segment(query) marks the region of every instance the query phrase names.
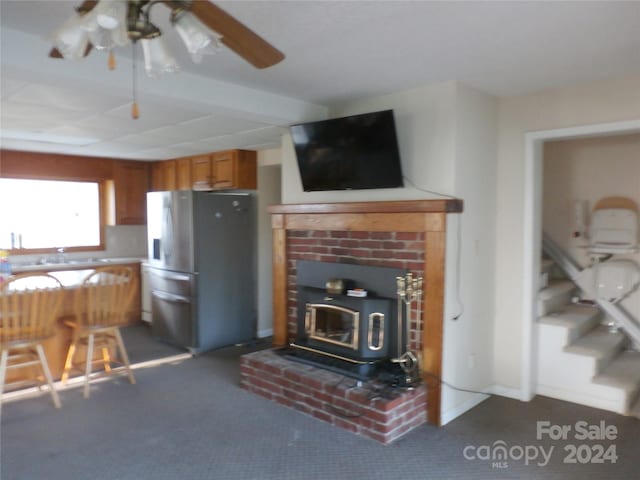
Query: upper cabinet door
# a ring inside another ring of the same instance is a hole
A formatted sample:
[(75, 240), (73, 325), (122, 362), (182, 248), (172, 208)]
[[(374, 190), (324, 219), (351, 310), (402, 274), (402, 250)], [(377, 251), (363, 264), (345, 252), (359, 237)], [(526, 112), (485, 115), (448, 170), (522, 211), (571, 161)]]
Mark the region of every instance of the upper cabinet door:
[(210, 154), (192, 157), (191, 161), (191, 167), (192, 189), (208, 189), (212, 187), (213, 183), (213, 175)]
[(157, 161), (152, 164), (151, 171), (151, 191), (168, 191), (175, 190), (177, 182), (176, 164), (176, 160), (168, 160), (164, 161)]
[(115, 161), (113, 168), (113, 178), (115, 209), (115, 223), (118, 225), (142, 225), (146, 224), (146, 195), (149, 185), (149, 166), (146, 162), (130, 161)]
[(255, 151), (241, 150), (231, 150), (214, 153), (212, 157), (213, 161), (214, 177), (214, 182), (213, 187), (217, 189), (257, 189), (257, 155)]
[(217, 152), (212, 155), (212, 164), (214, 175), (213, 188), (230, 188), (234, 186), (237, 176), (235, 173), (237, 155), (237, 151), (224, 151), (222, 152)]
[(192, 190), (191, 157), (184, 157), (176, 160), (176, 188), (179, 190)]

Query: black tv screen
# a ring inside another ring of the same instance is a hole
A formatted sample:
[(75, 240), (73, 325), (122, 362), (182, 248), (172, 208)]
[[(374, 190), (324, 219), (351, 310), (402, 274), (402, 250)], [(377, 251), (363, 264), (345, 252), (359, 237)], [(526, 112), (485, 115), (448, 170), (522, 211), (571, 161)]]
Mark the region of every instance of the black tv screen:
[(290, 127), (304, 191), (318, 191), (404, 187), (394, 119), (392, 110), (382, 111), (296, 125)]

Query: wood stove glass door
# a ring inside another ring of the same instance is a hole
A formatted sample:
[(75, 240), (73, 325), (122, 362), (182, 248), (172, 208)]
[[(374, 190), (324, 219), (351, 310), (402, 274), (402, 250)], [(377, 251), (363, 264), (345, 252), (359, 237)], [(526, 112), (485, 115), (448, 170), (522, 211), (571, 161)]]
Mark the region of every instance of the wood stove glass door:
[(326, 342), (350, 348), (356, 350), (358, 349), (359, 321), (359, 312), (351, 309), (335, 305), (325, 304), (318, 304), (308, 303), (306, 307), (305, 324), (309, 338), (319, 341)]

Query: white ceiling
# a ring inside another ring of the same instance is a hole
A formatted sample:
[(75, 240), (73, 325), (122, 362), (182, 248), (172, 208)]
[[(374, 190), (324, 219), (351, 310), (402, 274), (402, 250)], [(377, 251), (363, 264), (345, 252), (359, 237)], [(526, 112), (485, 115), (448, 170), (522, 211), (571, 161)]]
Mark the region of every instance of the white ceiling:
[(148, 80), (140, 65), (138, 73), (140, 120), (130, 119), (132, 72), (129, 48), (117, 52), (118, 68), (113, 72), (107, 71), (105, 53), (95, 51), (81, 63), (47, 58), (51, 44), (45, 37), (69, 16), (80, 1), (26, 1), (0, 0), (1, 54), (0, 60), (2, 148), (140, 159), (164, 159), (236, 147), (260, 149), (278, 146), (280, 137), (288, 124), (325, 117), (331, 104), (366, 96), (383, 94), (436, 82), (456, 80), (498, 96), (508, 96), (616, 76), (640, 73), (640, 2), (594, 1), (585, 2), (401, 1), (222, 1), (216, 3), (286, 54), (284, 62), (265, 70), (257, 70), (227, 49), (197, 65), (192, 63), (168, 23), (168, 9), (155, 5), (151, 15), (181, 64), (182, 72)]

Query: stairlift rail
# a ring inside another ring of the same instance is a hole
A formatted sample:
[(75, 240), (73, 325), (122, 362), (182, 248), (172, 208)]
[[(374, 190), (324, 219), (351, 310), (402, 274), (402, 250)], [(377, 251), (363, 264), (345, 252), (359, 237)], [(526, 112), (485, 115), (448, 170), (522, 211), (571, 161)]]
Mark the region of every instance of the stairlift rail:
[[(640, 323), (620, 306), (605, 299), (599, 298), (595, 295), (595, 301), (600, 308), (611, 318), (612, 318), (618, 327), (623, 329), (634, 341), (638, 345), (640, 345)], [(582, 285), (580, 274), (581, 270), (570, 257), (566, 254), (552, 241), (548, 235), (543, 234), (542, 244), (544, 253), (548, 255), (577, 286), (585, 290), (586, 286)]]

